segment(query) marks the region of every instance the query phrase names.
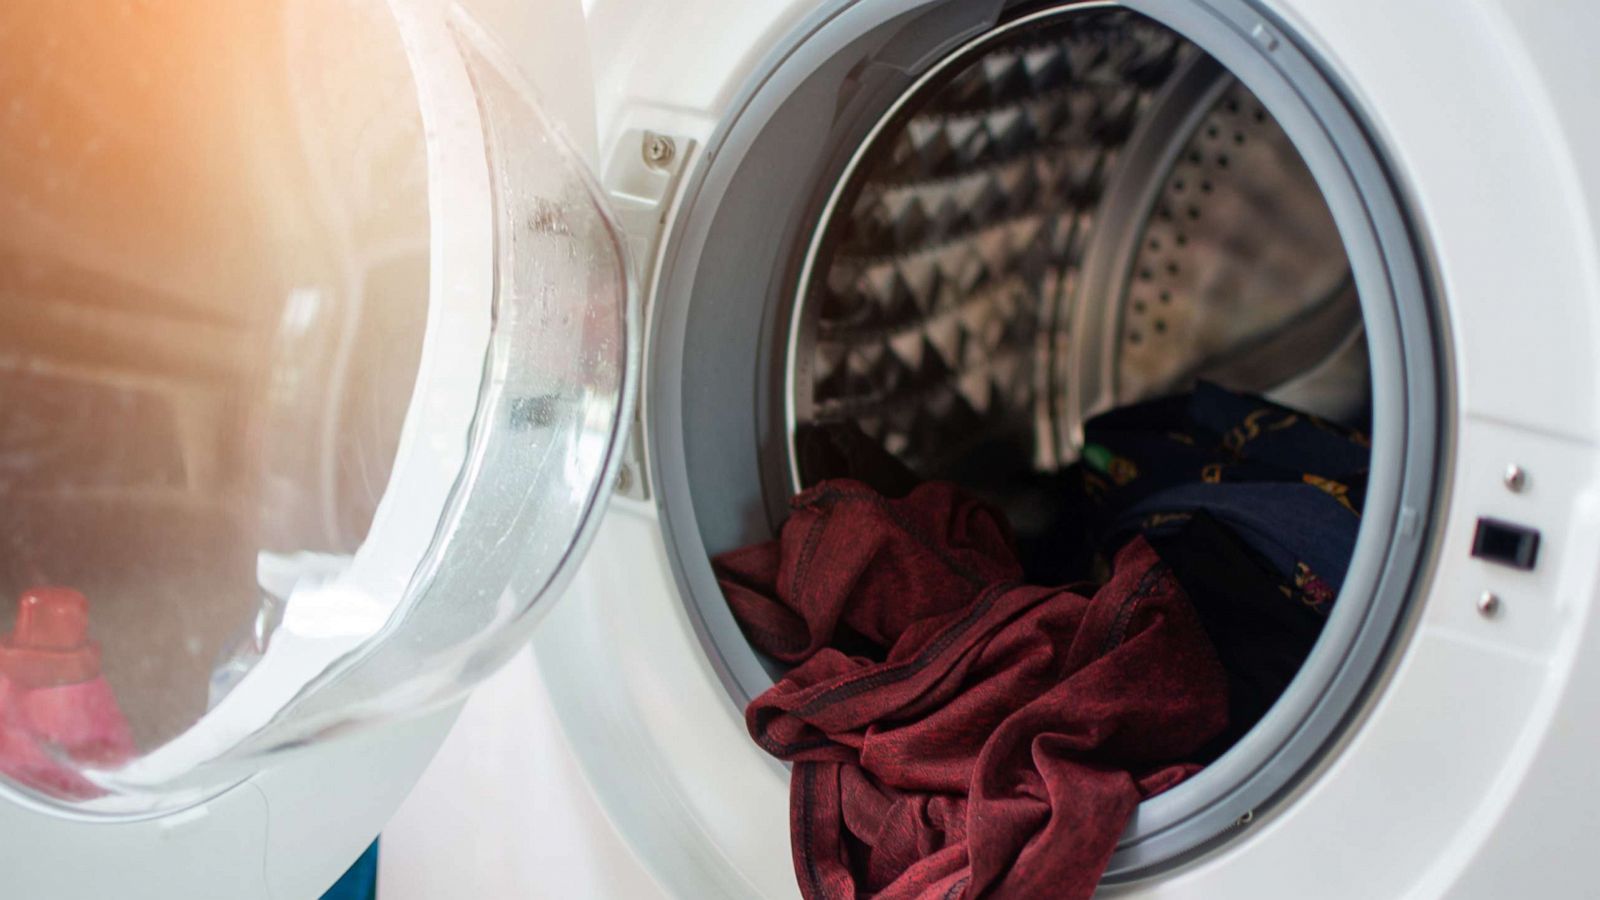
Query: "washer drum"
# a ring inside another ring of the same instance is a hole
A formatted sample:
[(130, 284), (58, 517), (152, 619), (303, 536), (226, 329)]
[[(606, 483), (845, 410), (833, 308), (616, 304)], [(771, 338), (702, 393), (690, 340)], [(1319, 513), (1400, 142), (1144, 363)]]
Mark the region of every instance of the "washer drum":
[[(1370, 388), (1360, 306), (1336, 227), (1314, 180), (1288, 138), (1249, 90), (1188, 42), (1144, 17), (1107, 10), (1016, 30), (945, 65), (945, 72), (892, 111), (863, 145), (822, 220), (801, 290), (791, 362), (794, 426), (850, 422), (925, 477), (957, 477), (979, 449), (1001, 446), (1016, 468), (1055, 469), (1075, 458), (1084, 419), (1112, 407), (1186, 389), (1202, 378), (1347, 422), (1364, 419)], [(827, 477), (827, 472), (795, 472), (801, 483)]]

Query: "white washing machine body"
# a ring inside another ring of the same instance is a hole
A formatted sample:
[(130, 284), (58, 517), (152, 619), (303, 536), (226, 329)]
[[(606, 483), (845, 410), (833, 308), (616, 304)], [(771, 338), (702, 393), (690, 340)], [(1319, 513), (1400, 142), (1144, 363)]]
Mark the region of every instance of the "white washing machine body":
[[(1582, 4), (1271, 1), (1243, 35), (1268, 47), (1289, 39), (1313, 55), (1341, 88), (1384, 156), (1412, 221), (1438, 304), (1444, 364), (1436, 499), (1411, 607), (1371, 687), (1312, 766), (1210, 849), (1104, 888), (1106, 896), (1580, 896), (1590, 891), (1581, 856), (1595, 825), (1600, 782), (1586, 756), (1600, 738), (1597, 692), (1594, 543), (1600, 524), (1596, 343), (1599, 307), (1600, 124), (1589, 94), (1599, 72), (1585, 36), (1600, 30), (1600, 16)], [(688, 602), (669, 524), (670, 496), (616, 500), (565, 602), (534, 638), (537, 663), (570, 746), (623, 843), (664, 892), (679, 896), (793, 896), (796, 891), (789, 846), (787, 770), (750, 743), (725, 663), (708, 650), (705, 621)], [(661, 225), (635, 231), (655, 279), (672, 243), (696, 228), (694, 172), (712, 155), (739, 152), (726, 139), (729, 119), (784, 70), (808, 36), (871, 13), (867, 4), (680, 4), (669, 9), (601, 0), (590, 5), (607, 184), (627, 194), (643, 137), (670, 135), (689, 173), (644, 219)], [(1481, 517), (1531, 524), (1544, 538), (1536, 570), (1517, 571), (1472, 557), (1474, 530)], [(663, 366), (663, 303), (659, 292), (647, 300), (652, 320), (645, 365)], [(679, 425), (652, 417), (651, 372), (642, 401), (647, 447)], [(608, 838), (596, 844), (618, 870), (634, 867)], [(435, 770), (420, 790), (451, 790), (448, 770)], [(405, 846), (425, 853), (426, 836), (415, 833)], [(637, 458), (658, 479), (664, 463)]]

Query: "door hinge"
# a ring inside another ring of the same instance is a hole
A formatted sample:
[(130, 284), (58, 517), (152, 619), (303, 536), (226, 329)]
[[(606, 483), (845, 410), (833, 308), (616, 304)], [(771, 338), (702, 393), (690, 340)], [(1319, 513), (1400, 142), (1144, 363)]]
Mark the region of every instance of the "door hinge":
[[(690, 138), (635, 128), (621, 136), (606, 168), (604, 182), (617, 220), (627, 242), (640, 294), (640, 324), (648, 331), (656, 271), (670, 209), (696, 144)], [(618, 494), (636, 500), (649, 500), (651, 493), (642, 427), (645, 400), (642, 382), (637, 401), (631, 413), (631, 431), (615, 486)]]

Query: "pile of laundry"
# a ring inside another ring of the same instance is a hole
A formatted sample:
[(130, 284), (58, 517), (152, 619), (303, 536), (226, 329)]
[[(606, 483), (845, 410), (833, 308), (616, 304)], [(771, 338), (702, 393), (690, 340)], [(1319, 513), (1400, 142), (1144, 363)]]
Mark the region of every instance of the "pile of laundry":
[(1002, 513), (947, 482), (921, 483), (859, 433), (844, 427), (810, 433), (803, 454), (830, 456), (831, 471), (846, 474), (798, 494), (778, 540), (726, 553), (713, 561), (729, 603), (756, 648), (794, 667), (746, 710), (750, 734), (765, 751), (792, 763), (791, 843), (800, 887), (806, 897), (1090, 897), (1138, 802), (1183, 782), (1253, 726), (1288, 685), (1313, 645), (1340, 588), (1358, 530), (1370, 448), (1363, 434), (1269, 402), (1203, 384), (1189, 394), (1116, 410), (1089, 423), (1081, 462), (1051, 479), (1059, 516), (1020, 547)]

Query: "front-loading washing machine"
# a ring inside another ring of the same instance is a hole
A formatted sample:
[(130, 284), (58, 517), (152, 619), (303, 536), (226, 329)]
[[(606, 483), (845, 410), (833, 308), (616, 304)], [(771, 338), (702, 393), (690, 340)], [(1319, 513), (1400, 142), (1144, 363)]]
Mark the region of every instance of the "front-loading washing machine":
[[(469, 708), (419, 790), (439, 809), (481, 801), (525, 810), (469, 854), (412, 815), (390, 829), (413, 869), (479, 875), (523, 843), (573, 852), (569, 895), (793, 896), (786, 769), (749, 742), (740, 710), (782, 672), (750, 647), (718, 591), (709, 557), (772, 536), (797, 489), (836, 473), (803, 451), (807, 430), (845, 423), (923, 476), (954, 479), (1002, 504), (1020, 526), (1052, 512), (1037, 479), (1075, 460), (1090, 416), (1206, 380), (1271, 397), (1372, 434), (1363, 523), (1336, 608), (1300, 673), (1262, 721), (1194, 779), (1140, 806), (1104, 876), (1107, 896), (1582, 895), (1580, 851), (1594, 824), (1592, 609), (1596, 580), (1597, 313), (1600, 127), (1588, 101), (1600, 15), (1578, 4), (1165, 0), (1066, 3), (870, 0), (819, 4), (390, 2), (206, 11), (137, 3), (115, 16), (46, 9), (6, 13), (5, 402), (6, 590), (21, 597), (0, 669), (16, 687), (1, 809), (18, 895), (312, 895), (368, 842), (433, 753), (463, 693), (533, 641)], [(98, 699), (81, 748), (32, 709), (60, 688)], [(74, 659), (79, 680), (36, 675), (39, 655)], [(572, 765), (527, 765), (539, 746), (564, 748)]]

